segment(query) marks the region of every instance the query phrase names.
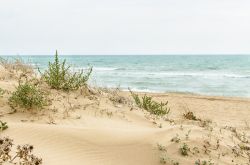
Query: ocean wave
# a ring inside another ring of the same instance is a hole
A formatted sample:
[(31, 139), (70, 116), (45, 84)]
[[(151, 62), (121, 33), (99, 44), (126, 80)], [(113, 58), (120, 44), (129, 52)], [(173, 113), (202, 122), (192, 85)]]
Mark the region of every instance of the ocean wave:
[(174, 72), (170, 73), (155, 73), (159, 75), (172, 76), (181, 76), (186, 77), (184, 76), (197, 77), (210, 77), (214, 78), (219, 77), (236, 78), (250, 78), (250, 75), (242, 75), (238, 74), (226, 73), (215, 73), (199, 72), (193, 72), (179, 73)]
[(93, 70), (96, 71), (113, 71), (119, 68), (107, 67), (93, 67)]
[(128, 69), (126, 68), (116, 68), (118, 69), (114, 69), (118, 71), (123, 71)]
[[(134, 74), (135, 75), (144, 77), (145, 76), (150, 76), (150, 78), (154, 78), (171, 77), (196, 77), (213, 78), (246, 78), (250, 78), (250, 75), (243, 74), (225, 73), (219, 73), (201, 72), (132, 72), (128, 73), (130, 76)], [(126, 75), (126, 73), (122, 74), (125, 75)]]
[[(105, 67), (93, 67), (93, 70), (96, 71), (114, 71), (119, 68)], [(90, 68), (88, 67), (74, 67), (71, 69), (78, 70), (86, 70)]]

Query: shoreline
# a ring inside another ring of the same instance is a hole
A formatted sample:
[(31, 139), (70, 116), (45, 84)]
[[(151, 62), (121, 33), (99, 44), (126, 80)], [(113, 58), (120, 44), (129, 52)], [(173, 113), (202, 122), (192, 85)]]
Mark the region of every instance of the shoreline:
[[(133, 92), (137, 93), (138, 94), (146, 94), (154, 96), (162, 95), (162, 96), (166, 95), (170, 95), (175, 96), (173, 95), (180, 96), (193, 97), (198, 98), (198, 97), (206, 99), (210, 99), (223, 100), (236, 100), (241, 101), (239, 100), (246, 101), (250, 101), (250, 97), (236, 96), (229, 96), (213, 95), (197, 93), (189, 92), (159, 92), (151, 91), (153, 92), (147, 91), (140, 91), (134, 90)], [(121, 89), (119, 89), (120, 91), (125, 93), (129, 93), (129, 90)], [(109, 89), (114, 90), (118, 88), (106, 88)], [(101, 87), (96, 87), (99, 88), (103, 88)]]

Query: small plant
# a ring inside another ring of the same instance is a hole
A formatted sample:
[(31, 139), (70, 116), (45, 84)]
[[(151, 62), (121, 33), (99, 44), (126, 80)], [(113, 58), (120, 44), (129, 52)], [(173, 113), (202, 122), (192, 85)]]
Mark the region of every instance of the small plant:
[(4, 94), (5, 92), (1, 87), (0, 89), (0, 96), (1, 98)]
[(113, 102), (114, 103), (122, 104), (126, 104), (130, 102), (123, 96), (122, 96), (119, 94), (120, 90), (119, 88), (114, 89), (116, 90), (111, 90), (108, 92), (110, 96), (109, 95), (109, 100)]
[(185, 119), (192, 120), (196, 120), (194, 121), (199, 120), (194, 114), (192, 111), (189, 111), (185, 113), (184, 112), (183, 116)]
[[(200, 120), (199, 124), (200, 126), (201, 127), (209, 129), (209, 127), (212, 127), (209, 125), (213, 122), (210, 120)], [(210, 129), (211, 129), (212, 128), (210, 128)]]
[(0, 131), (3, 131), (7, 129), (8, 127), (7, 122), (2, 122), (0, 119)]
[(136, 94), (129, 89), (130, 92), (132, 97), (133, 97), (133, 98), (135, 102), (138, 107), (141, 107), (142, 102), (141, 104), (141, 102), (138, 94)]
[(169, 102), (162, 103), (164, 102), (161, 102), (159, 103), (153, 100), (152, 101), (152, 97), (145, 95), (142, 97), (142, 102), (138, 95), (134, 93), (130, 90), (130, 92), (133, 98), (134, 99), (137, 106), (147, 111), (151, 114), (157, 115), (158, 116), (162, 116), (166, 115), (170, 112), (170, 108), (167, 107), (168, 103)]
[(169, 159), (165, 156), (167, 155), (163, 155), (161, 156), (160, 157), (160, 163), (162, 164), (166, 164), (168, 160)]
[(57, 50), (56, 53), (55, 58), (53, 63), (49, 62), (48, 70), (46, 70), (44, 74), (42, 74), (45, 81), (51, 88), (59, 90), (60, 89), (67, 91), (80, 89), (79, 88), (88, 85), (86, 84), (92, 72), (92, 66), (86, 74), (83, 73), (83, 71), (74, 73), (70, 72), (70, 66), (66, 66), (66, 60), (64, 60), (61, 64), (59, 60)]
[(203, 149), (205, 154), (209, 155), (211, 152), (211, 148), (210, 150), (211, 145), (209, 141), (205, 140), (204, 141)]
[[(28, 145), (28, 144), (22, 146), (18, 145), (14, 156), (10, 154), (14, 153), (12, 152), (13, 140), (9, 138), (5, 137), (4, 138), (0, 138), (0, 164), (7, 163), (7, 162), (11, 164), (30, 165), (41, 165), (42, 163), (42, 159), (37, 157), (36, 156), (32, 154), (32, 152), (34, 148), (32, 145)], [(17, 158), (19, 158), (20, 159), (16, 161)]]
[(199, 159), (195, 161), (195, 165), (213, 165), (215, 164), (211, 162), (211, 160), (208, 161), (204, 160), (202, 161)]
[(9, 99), (9, 103), (12, 108), (15, 109), (15, 107), (17, 107), (24, 108), (29, 110), (33, 108), (42, 108), (45, 104), (46, 106), (46, 101), (44, 93), (36, 86), (28, 82), (23, 83), (25, 84), (19, 84), (19, 85), (16, 90)]
[(250, 151), (250, 146), (248, 146), (244, 144), (240, 144), (237, 146), (239, 146), (241, 150), (243, 150)]
[(176, 136), (171, 139), (171, 142), (179, 143), (181, 140), (179, 137), (178, 133)]
[(183, 156), (188, 156), (188, 153), (190, 150), (189, 146), (185, 143), (180, 147), (180, 151)]
[(169, 158), (165, 155), (161, 155), (160, 158), (160, 163), (163, 164), (168, 164), (175, 165), (179, 165), (180, 163), (176, 161), (171, 159), (172, 158)]
[(180, 163), (176, 161), (173, 160), (171, 161), (173, 165), (179, 165)]
[(158, 143), (157, 146), (159, 151), (167, 151), (167, 148), (164, 146)]

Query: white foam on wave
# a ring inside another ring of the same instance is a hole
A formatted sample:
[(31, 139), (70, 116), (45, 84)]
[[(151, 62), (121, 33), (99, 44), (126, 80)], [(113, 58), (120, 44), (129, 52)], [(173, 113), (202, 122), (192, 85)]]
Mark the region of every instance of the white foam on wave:
[[(96, 71), (114, 71), (120, 68), (106, 67), (93, 67), (93, 70)], [(74, 67), (74, 69), (79, 70), (86, 70), (90, 68), (88, 67)]]
[(176, 72), (142, 72), (135, 71), (133, 72), (125, 72), (121, 74), (124, 76), (128, 75), (130, 76), (135, 75), (135, 77), (148, 77), (155, 78), (172, 77), (191, 77), (216, 78), (250, 78), (250, 75), (246, 74), (238, 74), (232, 73), (214, 72), (178, 72), (180, 71)]

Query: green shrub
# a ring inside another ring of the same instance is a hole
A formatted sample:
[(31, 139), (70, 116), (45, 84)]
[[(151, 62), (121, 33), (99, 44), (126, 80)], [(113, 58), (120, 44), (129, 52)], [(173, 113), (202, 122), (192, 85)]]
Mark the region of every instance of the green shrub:
[(48, 70), (46, 70), (44, 74), (42, 74), (45, 81), (51, 88), (59, 90), (60, 89), (67, 91), (80, 89), (79, 88), (87, 85), (87, 82), (92, 72), (92, 67), (90, 68), (88, 72), (84, 74), (83, 71), (79, 72), (73, 72), (75, 73), (70, 72), (70, 66), (66, 66), (66, 60), (64, 60), (61, 64), (59, 60), (57, 51), (56, 50), (55, 58), (53, 63), (49, 62)]
[(166, 115), (170, 112), (170, 108), (167, 107), (168, 103), (167, 101), (166, 103), (160, 102), (160, 103), (153, 100), (152, 101), (152, 97), (146, 95), (146, 93), (142, 98), (142, 102), (138, 95), (138, 94), (133, 93), (130, 89), (130, 92), (133, 98), (134, 99), (137, 106), (147, 111), (151, 114), (158, 115), (158, 116), (162, 116)]
[(36, 86), (27, 82), (23, 83), (25, 84), (19, 84), (15, 92), (13, 92), (11, 97), (9, 99), (9, 103), (12, 108), (15, 109), (15, 107), (18, 107), (28, 109), (37, 108), (39, 109), (46, 105), (46, 99), (44, 93)]

